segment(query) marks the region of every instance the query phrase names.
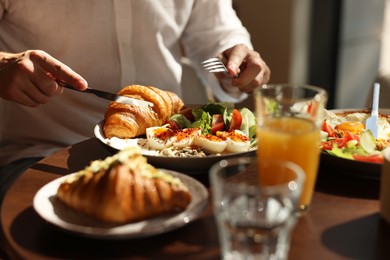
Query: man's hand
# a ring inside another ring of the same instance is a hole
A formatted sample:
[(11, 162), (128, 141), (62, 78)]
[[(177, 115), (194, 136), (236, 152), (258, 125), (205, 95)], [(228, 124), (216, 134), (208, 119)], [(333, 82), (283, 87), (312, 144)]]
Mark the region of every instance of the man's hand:
[(65, 81), (79, 89), (83, 90), (87, 88), (87, 83), (83, 78), (68, 67), (45, 52), (40, 50), (30, 50), (22, 53), (13, 54), (0, 52), (0, 97), (30, 107), (37, 107), (38, 105), (47, 103), (51, 97), (62, 93), (63, 89), (56, 83), (54, 79), (60, 79)]
[[(267, 83), (270, 78), (271, 72), (268, 66), (263, 60), (258, 52), (251, 50), (246, 46), (242, 44), (238, 44), (229, 49), (228, 49), (221, 54), (221, 60), (226, 61), (226, 66), (228, 70), (229, 75), (232, 76), (231, 85), (239, 89), (240, 91), (249, 93), (250, 92), (257, 87)], [(226, 89), (228, 87), (224, 83), (223, 86), (228, 92), (230, 91)], [(233, 77), (237, 75), (240, 77)]]

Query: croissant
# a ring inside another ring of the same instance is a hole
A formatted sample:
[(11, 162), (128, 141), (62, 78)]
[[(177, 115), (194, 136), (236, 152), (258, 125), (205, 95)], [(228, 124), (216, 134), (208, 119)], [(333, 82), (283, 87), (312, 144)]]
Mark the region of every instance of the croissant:
[(117, 94), (151, 102), (155, 105), (152, 107), (141, 107), (118, 103), (112, 101), (106, 111), (102, 129), (106, 138), (116, 137), (121, 138), (130, 138), (145, 134), (148, 127), (164, 125), (163, 124), (168, 120), (170, 116), (179, 112), (184, 105), (183, 101), (174, 93), (169, 91), (165, 91), (152, 86), (130, 85), (119, 91)]
[(146, 219), (164, 214), (182, 211), (188, 206), (191, 201), (191, 195), (187, 187), (183, 184), (179, 178), (176, 178), (164, 171), (159, 170), (147, 163), (146, 158), (142, 156), (139, 148), (131, 147), (103, 160), (98, 160), (93, 162), (83, 170), (71, 176), (61, 183), (57, 191), (57, 197), (62, 202), (75, 210), (105, 222), (120, 224), (129, 223)]

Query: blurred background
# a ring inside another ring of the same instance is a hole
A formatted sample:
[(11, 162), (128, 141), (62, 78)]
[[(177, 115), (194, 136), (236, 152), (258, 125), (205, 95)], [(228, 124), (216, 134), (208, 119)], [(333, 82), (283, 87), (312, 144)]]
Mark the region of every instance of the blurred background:
[(370, 88), (375, 80), (379, 70), (390, 70), (390, 27), (390, 13), (389, 0), (244, 0), (233, 0), (234, 6), (243, 23), (251, 34), (255, 49), (259, 51), (271, 69), (272, 74), (270, 83), (284, 83), (288, 82), (303, 83), (319, 86), (328, 90), (329, 94), (328, 108), (362, 108), (367, 106), (367, 98), (370, 94)]

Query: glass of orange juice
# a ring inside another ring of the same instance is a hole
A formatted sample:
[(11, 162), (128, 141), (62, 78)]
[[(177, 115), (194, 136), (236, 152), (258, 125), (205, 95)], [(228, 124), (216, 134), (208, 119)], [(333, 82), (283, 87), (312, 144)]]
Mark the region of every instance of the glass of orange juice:
[(255, 90), (254, 94), (255, 110), (257, 122), (257, 136), (258, 148), (257, 152), (260, 181), (267, 182), (267, 175), (272, 174), (278, 174), (277, 169), (270, 169), (261, 161), (266, 161), (271, 159), (286, 160), (291, 161), (299, 165), (304, 171), (306, 176), (299, 203), (298, 208), (301, 213), (307, 212), (310, 207), (316, 181), (320, 156), (320, 129), (323, 119), (323, 113), (327, 100), (327, 93), (324, 89), (314, 86), (294, 84), (272, 84), (270, 85), (265, 85)]

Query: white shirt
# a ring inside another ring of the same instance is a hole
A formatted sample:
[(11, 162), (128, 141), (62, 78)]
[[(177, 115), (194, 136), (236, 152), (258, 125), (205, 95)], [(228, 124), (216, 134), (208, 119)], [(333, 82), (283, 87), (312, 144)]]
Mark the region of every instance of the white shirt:
[[(16, 53), (31, 49), (41, 49), (69, 66), (87, 80), (90, 86), (100, 89), (115, 92), (127, 85), (134, 84), (150, 85), (182, 95), (181, 81), (182, 71), (180, 60), (184, 52), (194, 65), (242, 42), (252, 48), (248, 32), (242, 25), (232, 8), (231, 0), (93, 0), (86, 1), (74, 0), (0, 0), (0, 51)], [(64, 89), (64, 94), (55, 97), (47, 104), (34, 109), (7, 101), (1, 101), (0, 114), (0, 165), (25, 157), (45, 156), (62, 147), (93, 137), (93, 129), (104, 117), (108, 102), (92, 95)], [(220, 99), (227, 101), (233, 101), (218, 85), (211, 85), (215, 95)], [(207, 75), (196, 65), (200, 76), (207, 80)]]

